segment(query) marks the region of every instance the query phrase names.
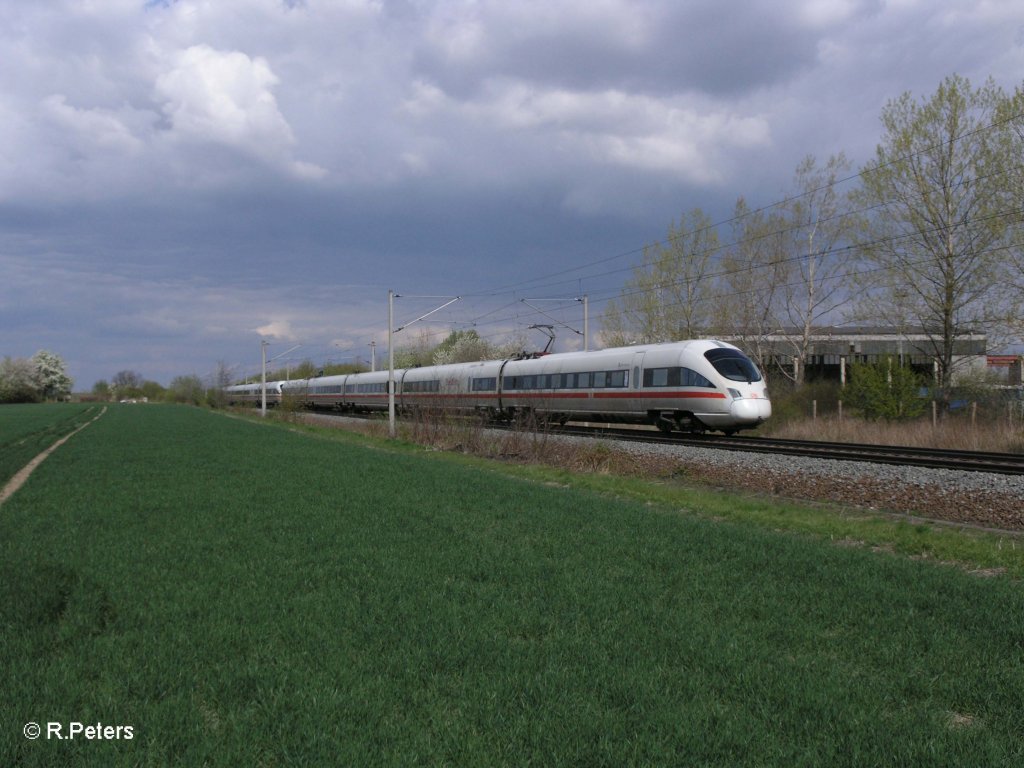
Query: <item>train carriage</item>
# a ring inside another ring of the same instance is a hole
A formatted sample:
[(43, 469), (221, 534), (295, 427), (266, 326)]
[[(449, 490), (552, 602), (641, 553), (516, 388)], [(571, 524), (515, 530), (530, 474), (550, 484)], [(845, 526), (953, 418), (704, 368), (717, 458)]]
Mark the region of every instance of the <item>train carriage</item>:
[[(256, 382), (229, 386), (223, 390), (228, 405), (261, 405), (263, 400), (263, 382)], [(279, 381), (267, 381), (266, 386), (266, 400), (268, 408), (280, 404), (282, 387), (285, 382)]]
[(717, 341), (698, 340), (683, 342), (612, 349), (589, 353), (573, 353), (509, 362), (502, 371), (501, 404), (506, 410), (519, 411), (528, 410), (554, 418), (647, 422), (666, 430), (698, 431), (708, 428), (730, 432), (755, 426), (770, 417), (770, 403), (758, 368), (736, 347)]
[(509, 361), (504, 368), (501, 383), (501, 407), (512, 413), (532, 412), (563, 420), (567, 418), (592, 418), (599, 412), (604, 416), (613, 418), (629, 409), (628, 403), (604, 396), (619, 392), (627, 392), (630, 379), (628, 369), (629, 361), (620, 350), (607, 350), (600, 352), (551, 355), (529, 360)]
[(309, 407), (342, 408), (344, 403), (344, 392), (347, 375), (332, 375), (288, 382), (284, 386), (283, 391), (284, 395), (295, 397), (299, 404)]
[[(422, 409), (484, 412), (499, 420), (513, 420), (529, 414), (556, 421), (579, 420), (650, 423), (665, 431), (717, 429), (728, 433), (757, 426), (771, 416), (771, 406), (764, 380), (754, 363), (733, 345), (711, 339), (501, 360), (394, 370), (396, 408), (407, 411)], [(388, 371), (319, 377), (297, 382), (276, 382), (279, 402), (282, 384), (286, 393), (299, 395), (305, 404), (361, 411), (376, 411), (388, 409)], [(232, 388), (243, 401), (252, 396), (247, 384)]]
[[(367, 373), (351, 374), (346, 377), (342, 402), (342, 407), (355, 411), (366, 412), (384, 410), (388, 410), (388, 386), (389, 372), (385, 370)], [(396, 386), (400, 385), (403, 370), (394, 370)]]

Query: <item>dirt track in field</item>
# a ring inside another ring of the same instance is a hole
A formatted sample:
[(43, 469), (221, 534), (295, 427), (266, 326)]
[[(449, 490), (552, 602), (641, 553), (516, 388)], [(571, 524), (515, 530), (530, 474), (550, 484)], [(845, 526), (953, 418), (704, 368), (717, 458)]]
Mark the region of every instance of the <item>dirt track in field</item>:
[(56, 441), (50, 446), (35, 457), (12, 477), (3, 487), (0, 491), (0, 506), (4, 503), (19, 490), (36, 468), (51, 454), (73, 436), (93, 423), (106, 413), (108, 407), (104, 406), (102, 410), (92, 419), (68, 434)]

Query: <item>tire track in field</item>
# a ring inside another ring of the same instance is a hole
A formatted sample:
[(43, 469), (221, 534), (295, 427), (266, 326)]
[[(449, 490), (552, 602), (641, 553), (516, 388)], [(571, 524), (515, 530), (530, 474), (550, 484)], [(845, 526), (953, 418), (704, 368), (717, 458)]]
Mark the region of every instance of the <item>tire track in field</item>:
[(51, 454), (73, 436), (97, 420), (106, 413), (108, 406), (104, 406), (100, 413), (84, 424), (58, 440), (31, 460), (6, 483), (0, 491), (0, 505), (6, 502), (24, 484), (35, 469)]

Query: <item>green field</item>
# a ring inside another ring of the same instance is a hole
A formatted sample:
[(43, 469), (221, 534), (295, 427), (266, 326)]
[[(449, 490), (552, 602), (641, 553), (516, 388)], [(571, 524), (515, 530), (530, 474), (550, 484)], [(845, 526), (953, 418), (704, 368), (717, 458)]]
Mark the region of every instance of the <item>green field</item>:
[(59, 438), (85, 423), (99, 412), (101, 406), (82, 404), (7, 404), (0, 406), (0, 487), (36, 455), (47, 448)]
[[(689, 510), (514, 477), (498, 466), (340, 436), (303, 433), (181, 406), (117, 406), (53, 454), (0, 513), (0, 766), (111, 765), (793, 766), (942, 765), (1012, 766), (1024, 763), (1024, 594), (1015, 578), (976, 578), (959, 569), (860, 548), (838, 547), (822, 538)], [(132, 727), (132, 740), (46, 739), (49, 722)], [(42, 724), (41, 739), (23, 737), (28, 722)]]

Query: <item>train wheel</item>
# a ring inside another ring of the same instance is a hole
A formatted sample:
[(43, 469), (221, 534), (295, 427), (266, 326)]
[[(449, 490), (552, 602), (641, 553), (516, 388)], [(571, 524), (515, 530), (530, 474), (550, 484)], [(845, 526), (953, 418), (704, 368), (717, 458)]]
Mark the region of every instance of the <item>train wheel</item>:
[(689, 414), (682, 414), (678, 420), (678, 424), (681, 431), (692, 434), (702, 434), (705, 430), (705, 425), (698, 419)]

